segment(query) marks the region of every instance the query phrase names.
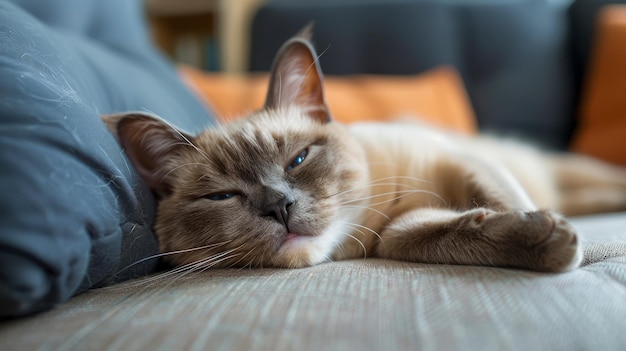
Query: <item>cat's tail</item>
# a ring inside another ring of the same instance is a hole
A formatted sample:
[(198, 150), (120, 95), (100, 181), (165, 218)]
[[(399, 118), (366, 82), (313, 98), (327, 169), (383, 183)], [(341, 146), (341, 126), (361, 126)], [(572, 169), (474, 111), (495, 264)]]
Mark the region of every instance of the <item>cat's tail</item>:
[(563, 154), (550, 156), (550, 163), (553, 167), (560, 194), (560, 211), (567, 215), (579, 215), (605, 212), (626, 211), (626, 168), (606, 163), (602, 161), (581, 155)]

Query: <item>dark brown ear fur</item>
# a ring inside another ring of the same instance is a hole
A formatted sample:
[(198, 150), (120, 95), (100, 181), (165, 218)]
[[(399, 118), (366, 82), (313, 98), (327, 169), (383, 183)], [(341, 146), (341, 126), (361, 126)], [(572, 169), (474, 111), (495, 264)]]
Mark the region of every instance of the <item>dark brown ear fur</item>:
[(309, 24), (296, 36), (285, 43), (279, 51), (273, 63), (268, 92), (264, 108), (276, 108), (296, 105), (304, 109), (304, 111), (312, 117), (324, 123), (331, 121), (330, 113), (325, 101), (322, 72), (314, 49), (310, 42), (312, 24)]
[(169, 195), (171, 187), (166, 177), (171, 170), (171, 158), (176, 155), (180, 147), (191, 144), (191, 137), (184, 134), (161, 120), (151, 116), (139, 113), (129, 113), (125, 114), (102, 116), (103, 121), (115, 136), (140, 175), (153, 191), (162, 196)]

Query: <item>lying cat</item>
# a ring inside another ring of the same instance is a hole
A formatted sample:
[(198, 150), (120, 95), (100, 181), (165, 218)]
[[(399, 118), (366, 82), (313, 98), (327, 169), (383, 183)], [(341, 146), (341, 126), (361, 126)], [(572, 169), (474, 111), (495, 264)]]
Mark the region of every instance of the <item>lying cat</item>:
[(155, 231), (166, 260), (173, 264), (198, 268), (242, 266), (303, 267), (327, 261), (364, 257), (378, 257), (417, 262), (511, 267), (554, 272), (570, 270), (578, 266), (582, 259), (582, 249), (575, 230), (558, 212), (576, 214), (626, 209), (626, 170), (575, 155), (546, 155), (524, 145), (481, 137), (458, 136), (415, 124), (355, 124), (348, 127), (333, 122), (325, 101), (322, 74), (313, 49), (305, 33), (286, 42), (274, 60), (265, 107), (241, 120), (204, 131), (195, 137), (183, 133), (155, 117), (134, 113), (104, 117), (139, 173), (159, 198)]

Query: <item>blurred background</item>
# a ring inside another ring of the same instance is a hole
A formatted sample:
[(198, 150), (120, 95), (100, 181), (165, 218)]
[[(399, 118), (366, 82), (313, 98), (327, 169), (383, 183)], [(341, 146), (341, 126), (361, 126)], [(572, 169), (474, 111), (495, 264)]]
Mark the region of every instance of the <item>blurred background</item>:
[[(250, 40), (250, 33), (255, 15), (262, 6), (267, 4), (272, 5), (308, 8), (309, 7), (326, 7), (331, 9), (335, 6), (365, 6), (385, 4), (389, 5), (414, 2), (452, 4), (478, 4), (519, 3), (520, 0), (371, 0), (174, 0), (144, 0), (156, 44), (174, 60), (207, 70), (215, 71), (240, 72), (249, 70)], [(544, 0), (556, 7), (565, 8), (574, 0)], [(294, 33), (284, 33), (286, 37)]]
[[(145, 0), (145, 6), (155, 42), (176, 62), (184, 63), (205, 71), (232, 73), (267, 71), (279, 46), (311, 21), (315, 22), (313, 40), (320, 56), (321, 67), (327, 76), (348, 76), (358, 74), (371, 74), (389, 76), (407, 76), (423, 74), (441, 66), (451, 67), (460, 75), (480, 130), (522, 138), (550, 149), (582, 152), (620, 163), (626, 163), (626, 157), (615, 151), (615, 142), (624, 138), (623, 126), (615, 127), (614, 120), (624, 121), (626, 106), (615, 101), (626, 101), (617, 91), (623, 92), (620, 65), (615, 63), (621, 54), (616, 53), (626, 39), (619, 34), (607, 34), (616, 45), (598, 39), (598, 26), (605, 28), (604, 33), (626, 32), (618, 9), (598, 25), (598, 16), (606, 6), (617, 4), (625, 6), (626, 0), (183, 0)], [(596, 125), (593, 138), (580, 137), (581, 125), (590, 121)], [(614, 122), (606, 125), (607, 116)]]
[(161, 49), (170, 56), (173, 60), (211, 71), (220, 71), (239, 72), (247, 70), (249, 42), (250, 23), (256, 11), (265, 0), (145, 0), (146, 11), (150, 22), (154, 39)]

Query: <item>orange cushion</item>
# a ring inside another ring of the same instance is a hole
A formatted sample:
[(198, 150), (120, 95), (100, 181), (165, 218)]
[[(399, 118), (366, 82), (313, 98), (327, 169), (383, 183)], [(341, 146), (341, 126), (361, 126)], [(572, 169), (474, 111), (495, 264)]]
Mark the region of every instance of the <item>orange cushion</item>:
[(579, 118), (579, 127), (575, 134), (572, 147), (573, 151), (603, 159), (617, 164), (626, 165), (626, 95), (626, 35), (626, 5), (612, 5), (604, 8), (598, 15), (594, 45), (584, 87)]
[[(448, 67), (441, 67), (416, 76), (386, 76), (364, 75), (325, 78), (325, 95), (331, 112), (336, 120), (346, 123), (358, 121), (387, 120), (417, 116), (433, 124), (463, 133), (474, 133), (477, 129), (473, 111), (461, 79), (455, 69)], [(261, 108), (264, 102), (268, 81), (268, 74), (242, 75), (234, 75), (202, 72), (188, 67), (180, 67), (180, 71), (184, 78), (215, 112), (221, 120), (228, 120)]]

